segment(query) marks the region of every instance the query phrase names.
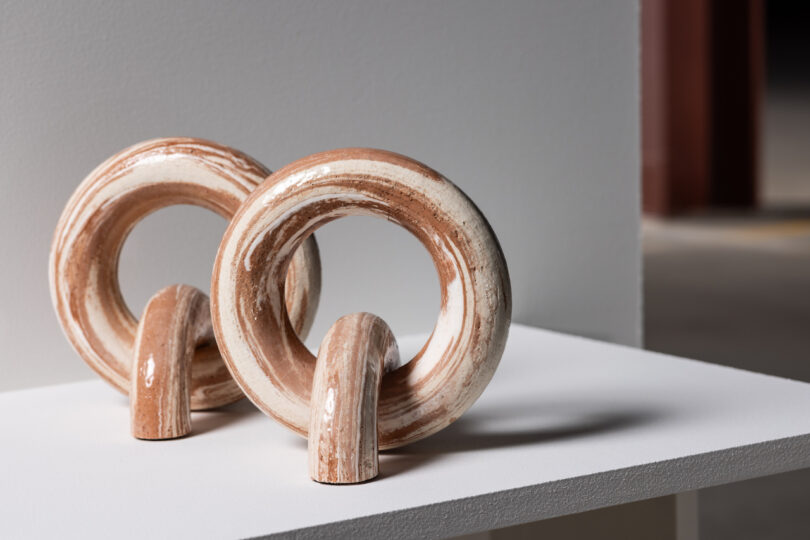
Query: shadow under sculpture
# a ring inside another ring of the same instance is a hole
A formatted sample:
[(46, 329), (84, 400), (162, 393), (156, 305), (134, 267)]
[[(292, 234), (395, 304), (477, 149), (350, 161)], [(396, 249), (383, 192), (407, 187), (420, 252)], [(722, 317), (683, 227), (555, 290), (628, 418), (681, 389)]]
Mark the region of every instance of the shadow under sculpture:
[[(199, 290), (181, 284), (161, 289), (149, 302), (139, 323), (123, 301), (118, 280), (118, 262), (122, 246), (134, 226), (149, 213), (173, 204), (190, 204), (207, 208), (229, 220), (252, 191), (269, 175), (268, 169), (242, 152), (205, 140), (189, 138), (169, 138), (146, 141), (119, 152), (93, 170), (72, 195), (58, 223), (51, 248), (50, 269), (51, 295), (61, 326), (77, 353), (105, 380), (130, 398), (132, 436), (145, 439), (167, 439), (183, 436), (191, 431), (190, 410), (212, 409), (239, 400), (244, 396), (229, 374), (213, 341), (208, 298)], [(294, 255), (286, 281), (286, 301), (294, 330), (305, 336), (313, 320), (320, 289), (320, 265), (314, 238), (308, 239)]]
[[(270, 176), (245, 202), (228, 227), (219, 248), (211, 284), (214, 331), (224, 359), (239, 386), (258, 408), (291, 430), (308, 439), (310, 474), (314, 480), (326, 483), (352, 483), (366, 481), (378, 474), (378, 451), (403, 446), (433, 435), (461, 416), (479, 396), (493, 376), (505, 347), (511, 316), (511, 290), (506, 263), (496, 237), (481, 212), (456, 186), (431, 168), (404, 156), (381, 150), (352, 148), (319, 153), (296, 161)], [(399, 366), (396, 341), (385, 323), (373, 315), (360, 313), (341, 318), (323, 340), (317, 358), (306, 349), (296, 332), (284, 302), (285, 278), (293, 253), (318, 228), (335, 219), (352, 215), (373, 215), (401, 225), (417, 237), (430, 253), (438, 272), (442, 305), (434, 330), (424, 347), (411, 361)]]

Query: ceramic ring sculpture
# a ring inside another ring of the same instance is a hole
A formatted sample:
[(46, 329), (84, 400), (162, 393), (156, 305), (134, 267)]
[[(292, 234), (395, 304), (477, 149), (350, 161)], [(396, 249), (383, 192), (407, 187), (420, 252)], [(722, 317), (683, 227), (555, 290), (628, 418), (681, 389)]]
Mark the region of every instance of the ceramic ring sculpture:
[[(58, 222), (51, 250), (50, 269), (51, 296), (62, 327), (77, 353), (103, 378), (120, 391), (131, 396), (132, 432), (138, 438), (160, 439), (180, 436), (190, 432), (189, 409), (208, 409), (233, 402), (244, 397), (222, 361), (214, 341), (208, 300), (205, 294), (189, 286), (171, 286), (158, 292), (149, 302), (140, 322), (131, 314), (122, 297), (118, 280), (119, 253), (130, 230), (147, 214), (175, 203), (204, 206), (229, 220), (249, 194), (269, 175), (267, 168), (239, 151), (197, 138), (168, 138), (148, 141), (123, 150), (97, 167), (75, 191)], [(292, 328), (305, 336), (314, 316), (320, 288), (320, 268), (315, 240), (307, 240), (294, 256), (286, 282), (286, 300)]]
[[(288, 165), (270, 176), (246, 201), (228, 227), (219, 248), (212, 281), (212, 315), (216, 336), (225, 360), (241, 388), (260, 409), (300, 435), (309, 437), (310, 473), (318, 481), (340, 483), (366, 480), (376, 474), (376, 446), (360, 446), (361, 433), (374, 428), (362, 420), (369, 414), (350, 410), (338, 420), (342, 408), (367, 407), (377, 419), (374, 441), (380, 449), (398, 447), (432, 435), (458, 418), (479, 396), (492, 377), (505, 346), (511, 314), (511, 292), (506, 263), (494, 233), (480, 211), (456, 186), (432, 169), (409, 158), (386, 151), (355, 148), (315, 154)], [(284, 279), (293, 254), (311, 233), (331, 220), (348, 215), (372, 215), (399, 224), (415, 235), (428, 250), (437, 268), (441, 290), (441, 311), (432, 334), (422, 350), (411, 361), (385, 373), (379, 381), (368, 373), (392, 361), (396, 354), (387, 331), (373, 316), (360, 313), (338, 322), (329, 333), (343, 335), (344, 346), (335, 346), (334, 336), (328, 336), (332, 354), (322, 346), (317, 359), (302, 345), (283, 301)], [(342, 443), (331, 442), (331, 449), (318, 449), (323, 434), (309, 432), (319, 424), (309, 413), (326, 418), (325, 428), (342, 434)], [(358, 395), (373, 391), (376, 383), (379, 399), (357, 399)], [(361, 365), (362, 369), (346, 370), (347, 362)], [(332, 376), (332, 385), (315, 378)], [(352, 340), (364, 342), (359, 348)]]

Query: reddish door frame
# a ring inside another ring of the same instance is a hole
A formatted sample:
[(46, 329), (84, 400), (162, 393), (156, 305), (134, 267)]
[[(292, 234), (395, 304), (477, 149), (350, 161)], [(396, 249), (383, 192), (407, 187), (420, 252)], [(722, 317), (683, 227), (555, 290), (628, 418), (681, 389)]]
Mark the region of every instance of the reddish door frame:
[(643, 211), (649, 214), (669, 216), (714, 207), (752, 207), (756, 205), (759, 171), (759, 141), (761, 100), (764, 77), (764, 16), (762, 0), (641, 0), (642, 171)]

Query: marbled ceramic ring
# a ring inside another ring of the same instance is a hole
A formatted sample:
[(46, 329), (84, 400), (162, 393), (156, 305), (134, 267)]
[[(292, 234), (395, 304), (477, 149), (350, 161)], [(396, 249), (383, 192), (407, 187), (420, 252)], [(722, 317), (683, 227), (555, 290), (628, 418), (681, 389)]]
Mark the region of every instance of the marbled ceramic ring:
[(348, 215), (371, 215), (397, 223), (415, 235), (428, 250), (438, 271), (441, 291), (441, 309), (435, 329), (424, 347), (411, 361), (383, 375), (378, 404), (379, 448), (384, 449), (408, 444), (435, 433), (454, 421), (476, 400), (490, 380), (500, 360), (505, 345), (511, 316), (511, 291), (507, 267), (497, 239), (481, 212), (456, 186), (435, 171), (407, 157), (385, 151), (359, 148), (323, 152), (299, 160), (272, 174), (245, 202), (227, 228), (218, 252), (212, 282), (212, 315), (216, 336), (224, 358), (242, 389), (261, 410), (302, 436), (307, 436), (310, 418), (310, 398), (316, 359), (299, 340), (282, 299), (286, 272), (294, 252), (314, 230), (332, 220)]
[[(52, 300), (62, 327), (76, 351), (102, 377), (125, 395), (130, 392), (133, 360), (138, 322), (124, 303), (118, 280), (118, 260), (124, 241), (136, 223), (150, 213), (169, 205), (187, 204), (205, 207), (230, 220), (244, 199), (270, 174), (264, 166), (239, 151), (204, 140), (189, 138), (163, 138), (137, 144), (109, 158), (86, 177), (70, 199), (57, 225), (52, 247), (49, 269)], [(215, 344), (194, 350), (190, 378), (190, 409), (206, 409), (234, 402), (244, 396), (224, 365)], [(286, 298), (293, 327), (304, 336), (314, 318), (320, 287), (320, 266), (315, 240), (309, 240), (294, 256), (286, 282)], [(189, 337), (199, 339), (206, 323), (211, 334), (207, 300), (194, 299), (194, 293), (181, 288), (165, 292), (187, 309), (202, 310), (203, 322), (198, 316), (183, 323), (189, 326)]]

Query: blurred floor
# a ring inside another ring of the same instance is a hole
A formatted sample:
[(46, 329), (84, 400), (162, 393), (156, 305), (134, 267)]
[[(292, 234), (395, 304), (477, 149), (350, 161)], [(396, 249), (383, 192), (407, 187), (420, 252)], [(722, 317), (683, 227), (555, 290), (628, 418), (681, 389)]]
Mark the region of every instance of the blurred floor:
[[(764, 211), (748, 216), (717, 215), (665, 221), (645, 221), (643, 228), (645, 269), (645, 345), (649, 349), (810, 382), (810, 211)], [(708, 489), (700, 492), (700, 533), (703, 540), (792, 539), (810, 537), (810, 470)]]

